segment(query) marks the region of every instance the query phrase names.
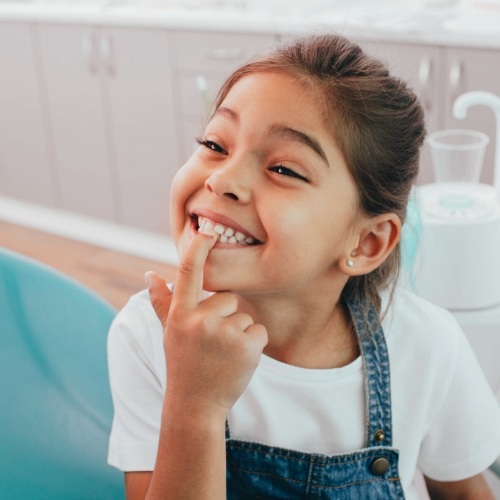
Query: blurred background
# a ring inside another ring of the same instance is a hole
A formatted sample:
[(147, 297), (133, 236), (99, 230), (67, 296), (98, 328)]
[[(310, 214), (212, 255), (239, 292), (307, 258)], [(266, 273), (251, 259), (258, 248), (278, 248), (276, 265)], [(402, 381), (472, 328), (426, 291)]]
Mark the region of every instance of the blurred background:
[[(452, 116), (452, 103), (462, 92), (482, 90), (500, 94), (500, 1), (445, 0), (411, 1), (317, 0), (313, 1), (257, 0), (0, 0), (0, 218), (173, 263), (177, 258), (168, 240), (169, 185), (173, 175), (193, 151), (195, 137), (200, 133), (212, 98), (227, 74), (248, 58), (289, 38), (306, 33), (329, 31), (344, 34), (359, 42), (367, 51), (386, 61), (392, 71), (411, 83), (425, 104), (428, 132), (446, 128), (473, 128), (494, 137), (496, 123), (492, 112), (479, 106), (470, 111), (466, 120), (459, 121)], [(494, 144), (487, 148), (480, 182), (492, 183)], [(420, 183), (430, 183), (434, 178), (427, 145), (422, 158)]]
[[(451, 310), (462, 325), (478, 355), (494, 391), (500, 396), (500, 267), (488, 267), (500, 250), (500, 156), (495, 157), (500, 111), (475, 100), (460, 117), (452, 108), (459, 97), (474, 91), (500, 97), (500, 0), (4, 0), (0, 0), (0, 244), (53, 266), (83, 282), (119, 309), (131, 294), (143, 288), (143, 273), (151, 268), (173, 281), (178, 260), (169, 232), (169, 190), (173, 175), (191, 154), (220, 84), (231, 71), (254, 55), (294, 37), (311, 33), (332, 32), (348, 36), (369, 52), (386, 62), (392, 72), (410, 83), (425, 105), (428, 133), (452, 129), (472, 129), (489, 137), (475, 178), (461, 184), (462, 191), (442, 201), (436, 163), (428, 142), (423, 149), (419, 182), (406, 235), (406, 267), (409, 285), (418, 293)], [(499, 480), (490, 479), (500, 499)], [(474, 275), (460, 271), (473, 267)]]

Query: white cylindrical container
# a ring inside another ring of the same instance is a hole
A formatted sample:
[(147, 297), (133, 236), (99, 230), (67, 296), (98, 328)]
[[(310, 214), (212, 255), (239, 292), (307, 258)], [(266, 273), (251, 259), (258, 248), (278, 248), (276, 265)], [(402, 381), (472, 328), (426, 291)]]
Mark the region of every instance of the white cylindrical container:
[[(446, 185), (436, 183), (418, 187), (417, 195), (421, 211), (422, 229), (419, 252), (413, 269), (415, 290), (418, 294), (432, 302), (453, 311), (468, 311), (494, 307), (500, 304), (500, 206), (495, 200), (495, 194), (492, 186), (479, 184), (462, 185), (463, 192), (448, 190)], [(455, 208), (450, 201), (450, 192), (455, 194), (457, 202)], [(447, 201), (442, 207), (439, 201), (444, 196)]]

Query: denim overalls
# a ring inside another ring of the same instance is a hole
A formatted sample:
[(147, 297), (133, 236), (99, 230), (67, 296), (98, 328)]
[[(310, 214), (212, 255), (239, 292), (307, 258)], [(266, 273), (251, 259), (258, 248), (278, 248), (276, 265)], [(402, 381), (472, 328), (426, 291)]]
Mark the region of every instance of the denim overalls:
[(232, 500), (259, 499), (350, 499), (354, 500), (375, 499), (391, 500), (405, 498), (398, 474), (398, 451), (392, 448), (391, 403), (389, 359), (383, 331), (379, 325), (376, 311), (371, 307), (367, 323), (364, 319), (362, 305), (350, 299), (347, 303), (357, 335), (364, 365), (366, 402), (366, 448), (354, 452), (331, 456), (301, 452), (250, 442), (231, 439), (229, 427), (226, 428), (227, 476), (227, 499)]

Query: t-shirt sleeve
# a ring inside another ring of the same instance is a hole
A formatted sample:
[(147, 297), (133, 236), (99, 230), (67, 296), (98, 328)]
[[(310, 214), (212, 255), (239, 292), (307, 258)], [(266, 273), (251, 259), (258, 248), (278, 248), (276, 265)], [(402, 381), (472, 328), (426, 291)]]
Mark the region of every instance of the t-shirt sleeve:
[(428, 426), (428, 431), (422, 443), (419, 456), (419, 468), (426, 476), (439, 481), (454, 481), (464, 479), (480, 473), (489, 467), (500, 454), (500, 406), (489, 385), (466, 337), (456, 324), (453, 349), (446, 370), (441, 379), (443, 395)]
[(134, 296), (112, 323), (108, 337), (108, 359), (110, 382), (114, 408), (114, 415), (108, 453), (108, 463), (123, 471), (149, 471), (154, 469), (158, 444), (160, 423), (164, 391), (162, 379), (159, 369), (159, 356), (163, 356), (162, 341), (162, 328), (146, 296)]

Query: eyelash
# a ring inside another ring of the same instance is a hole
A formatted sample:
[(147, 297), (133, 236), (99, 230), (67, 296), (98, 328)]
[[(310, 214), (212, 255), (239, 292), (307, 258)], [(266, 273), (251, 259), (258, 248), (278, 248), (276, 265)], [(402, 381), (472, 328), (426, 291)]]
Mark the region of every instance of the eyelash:
[(310, 181), (305, 177), (299, 174), (293, 170), (289, 168), (282, 165), (276, 165), (271, 167), (268, 169), (279, 174), (285, 176), (293, 177), (306, 182)]
[(212, 141), (200, 138), (196, 138), (196, 142), (200, 145), (201, 145), (213, 151), (218, 153), (227, 154), (227, 152), (218, 144)]
[[(281, 175), (296, 178), (305, 182), (310, 182), (307, 178), (299, 174), (293, 170), (283, 165), (279, 164), (269, 168), (270, 171), (275, 172)], [(226, 155), (228, 154), (221, 146), (213, 141), (208, 140), (200, 138), (196, 138), (196, 142), (200, 145), (205, 147), (212, 151)]]

